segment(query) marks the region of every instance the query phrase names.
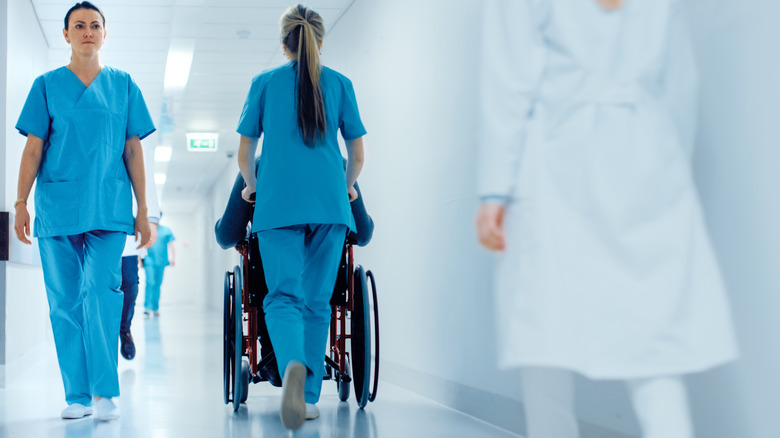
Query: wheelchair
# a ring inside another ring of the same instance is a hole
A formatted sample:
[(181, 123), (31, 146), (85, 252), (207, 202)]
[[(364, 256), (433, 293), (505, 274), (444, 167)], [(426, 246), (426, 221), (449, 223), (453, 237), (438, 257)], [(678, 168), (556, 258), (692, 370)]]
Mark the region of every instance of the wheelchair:
[[(324, 380), (335, 380), (340, 401), (348, 401), (351, 382), (353, 386), (358, 406), (362, 409), (376, 398), (379, 372), (379, 328), (377, 295), (374, 274), (360, 265), (355, 265), (353, 254), (354, 241), (347, 237), (338, 269), (338, 276), (330, 302), (332, 309), (329, 338), (329, 347), (323, 361)], [(262, 269), (256, 235), (252, 234), (245, 240), (236, 244), (236, 249), (241, 255), (241, 264), (225, 274), (224, 293), (223, 362), (224, 404), (232, 403), (234, 412), (247, 400), (249, 383), (256, 383), (267, 380), (258, 371), (275, 358), (273, 353), (259, 358), (258, 332), (261, 322), (263, 300), (268, 291)]]

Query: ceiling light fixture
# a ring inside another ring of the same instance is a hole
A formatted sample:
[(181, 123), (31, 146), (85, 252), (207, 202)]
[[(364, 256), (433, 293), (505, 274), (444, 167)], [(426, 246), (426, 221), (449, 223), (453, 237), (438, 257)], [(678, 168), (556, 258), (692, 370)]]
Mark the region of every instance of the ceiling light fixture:
[(158, 185), (164, 185), (166, 181), (167, 177), (165, 173), (155, 173), (154, 176), (155, 183)]
[(172, 146), (159, 146), (155, 148), (154, 157), (155, 162), (169, 162), (172, 157)]
[(167, 57), (164, 81), (164, 92), (167, 94), (183, 91), (187, 84), (191, 68), (195, 44), (195, 39), (176, 38), (171, 40)]

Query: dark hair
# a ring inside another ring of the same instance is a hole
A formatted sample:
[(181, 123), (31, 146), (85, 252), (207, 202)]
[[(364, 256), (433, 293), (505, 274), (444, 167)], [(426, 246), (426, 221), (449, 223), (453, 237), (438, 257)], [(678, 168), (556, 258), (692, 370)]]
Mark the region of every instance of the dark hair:
[(65, 16), (64, 21), (64, 29), (69, 30), (69, 19), (73, 11), (81, 9), (87, 9), (97, 11), (100, 15), (102, 19), (103, 23), (103, 27), (105, 27), (105, 16), (99, 8), (93, 4), (87, 1), (83, 1), (76, 4), (68, 10)]
[(297, 66), (297, 118), (306, 146), (313, 147), (318, 137), (327, 131), (324, 103), (320, 81), (321, 66), (319, 58), (319, 45), (322, 41), (324, 34), (324, 27), (321, 16), (317, 13), (299, 4), (288, 9), (283, 15), (281, 19), (282, 42), (289, 52), (298, 55)]

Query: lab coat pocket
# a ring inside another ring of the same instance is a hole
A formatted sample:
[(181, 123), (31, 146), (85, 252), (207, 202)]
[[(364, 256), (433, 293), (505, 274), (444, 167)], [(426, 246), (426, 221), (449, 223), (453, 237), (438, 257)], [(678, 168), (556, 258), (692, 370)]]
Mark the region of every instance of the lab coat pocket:
[(64, 227), (78, 225), (79, 221), (79, 188), (78, 181), (65, 181), (63, 182), (57, 182), (39, 183), (37, 190), (39, 194), (36, 200), (39, 204), (39, 208), (36, 209), (37, 216), (40, 221), (48, 227)]

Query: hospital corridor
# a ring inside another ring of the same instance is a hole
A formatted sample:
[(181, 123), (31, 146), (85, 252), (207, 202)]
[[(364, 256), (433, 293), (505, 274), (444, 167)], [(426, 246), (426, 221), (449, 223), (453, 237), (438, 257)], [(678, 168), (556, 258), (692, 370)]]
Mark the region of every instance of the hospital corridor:
[(233, 438), (778, 438), (780, 395), (780, 134), (778, 127), (780, 3), (770, 0), (325, 0), (0, 0), (0, 438)]

